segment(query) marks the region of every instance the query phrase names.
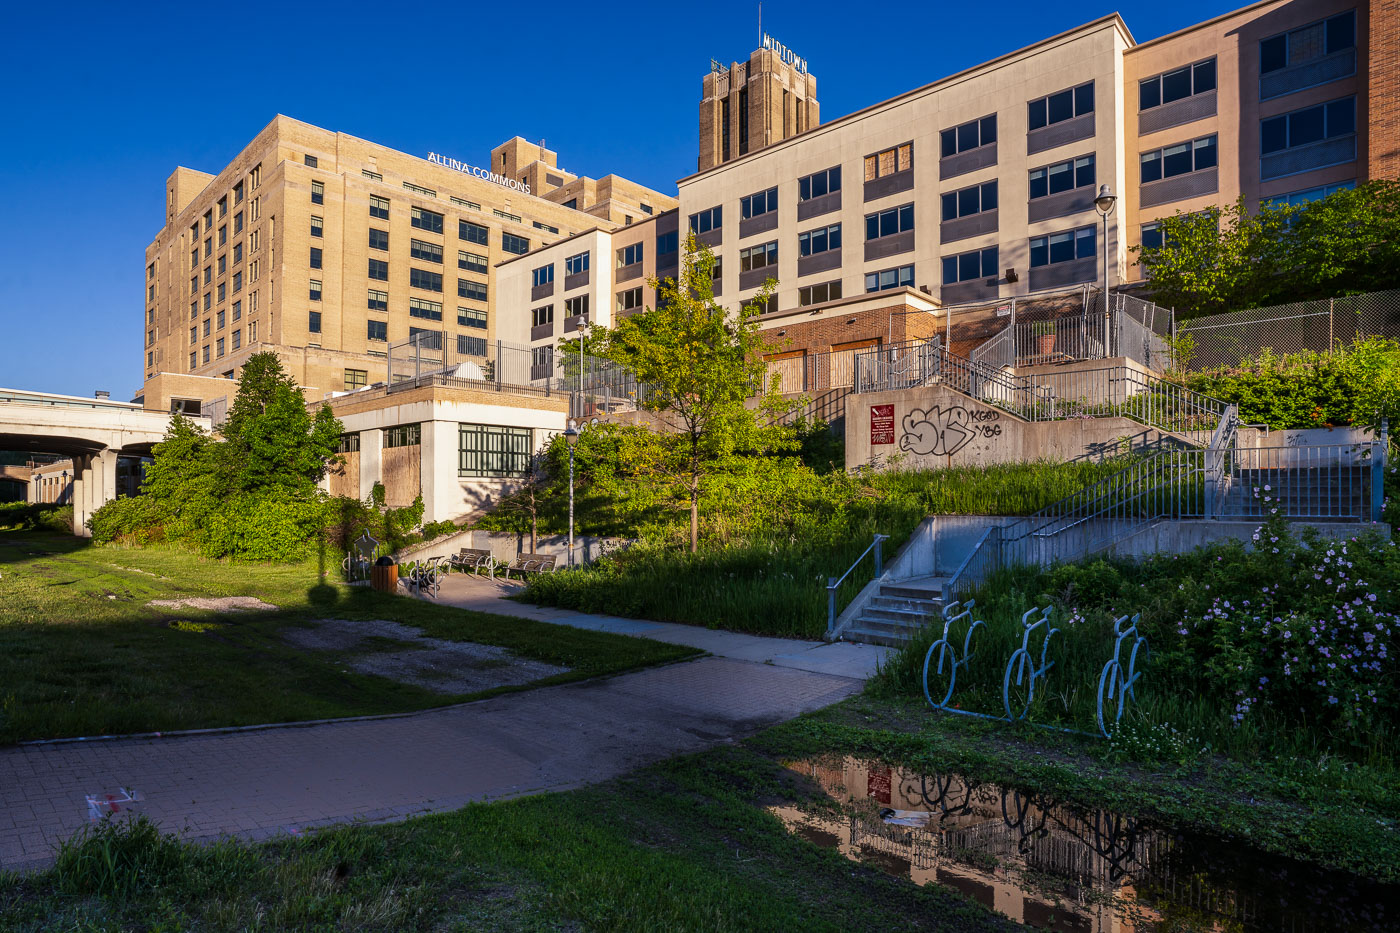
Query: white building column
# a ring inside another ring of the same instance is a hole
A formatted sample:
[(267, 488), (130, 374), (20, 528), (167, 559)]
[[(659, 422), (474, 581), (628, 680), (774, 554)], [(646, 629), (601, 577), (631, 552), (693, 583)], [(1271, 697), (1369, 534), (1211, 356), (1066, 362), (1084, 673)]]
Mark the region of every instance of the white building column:
[(93, 458), (90, 454), (73, 457), (73, 485), (72, 500), (74, 512), (73, 517), (73, 533), (80, 537), (90, 537), (91, 533), (86, 524), (91, 512), (91, 500), (93, 488)]
[(363, 501), (368, 499), (375, 483), (383, 481), (382, 468), (383, 429), (364, 429), (359, 432), (360, 442), (359, 477), (359, 498)]
[(117, 496), (117, 480), (118, 450), (109, 448), (96, 455), (93, 461), (95, 471), (100, 473), (94, 485), (95, 500), (90, 504), (93, 511), (114, 500)]
[(458, 473), (460, 455), (459, 424), (454, 421), (426, 421), (421, 423), (420, 476), (421, 488), (424, 504), (424, 522), (443, 521), (453, 518), (462, 512), (462, 498)]

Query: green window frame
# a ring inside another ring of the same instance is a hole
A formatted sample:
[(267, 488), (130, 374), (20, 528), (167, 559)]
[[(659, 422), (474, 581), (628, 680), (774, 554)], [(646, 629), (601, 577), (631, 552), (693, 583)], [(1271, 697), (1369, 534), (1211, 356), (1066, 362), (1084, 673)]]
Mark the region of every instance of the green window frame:
[(478, 424), (459, 424), (459, 477), (519, 477), (527, 474), (532, 450), (532, 429)]

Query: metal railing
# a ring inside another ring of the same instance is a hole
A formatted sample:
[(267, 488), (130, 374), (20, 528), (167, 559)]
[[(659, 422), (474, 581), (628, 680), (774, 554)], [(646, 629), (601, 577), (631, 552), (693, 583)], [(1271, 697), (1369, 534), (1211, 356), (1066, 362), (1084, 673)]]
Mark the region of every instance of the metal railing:
[(945, 607), (963, 599), (985, 581), (1000, 564), (1001, 539), (1002, 527), (992, 526), (985, 530), (965, 559), (943, 586), (943, 599)]
[(940, 352), (942, 348), (942, 338), (936, 336), (921, 340), (903, 342), (856, 352), (853, 357), (853, 390), (858, 393), (908, 388), (926, 385), (940, 373)]
[(862, 562), (867, 554), (874, 553), (874, 574), (872, 579), (878, 580), (883, 573), (882, 544), (890, 536), (881, 534), (874, 534), (872, 542), (839, 578), (829, 576), (827, 585), (828, 601), (828, 632), (834, 632), (837, 613), (837, 593), (842, 584)]
[(969, 360), (997, 368), (1035, 366), (1123, 357), (1133, 360), (1154, 371), (1164, 371), (1170, 363), (1167, 335), (1171, 334), (1174, 317), (1172, 312), (1147, 301), (1120, 293), (1110, 294), (1109, 313), (1105, 314), (1104, 305), (1098, 290), (1085, 290), (1080, 309), (1038, 307), (1031, 303), (1009, 302), (1010, 319), (1004, 329), (969, 353)]
[(1376, 493), (1380, 491), (1383, 505), (1383, 475), (1386, 452), (1384, 442), (1268, 448), (1238, 449), (1230, 452), (1223, 469), (1223, 493), (1218, 508), (1219, 515), (1264, 520), (1277, 516), (1291, 519), (1372, 521), (1379, 520)]

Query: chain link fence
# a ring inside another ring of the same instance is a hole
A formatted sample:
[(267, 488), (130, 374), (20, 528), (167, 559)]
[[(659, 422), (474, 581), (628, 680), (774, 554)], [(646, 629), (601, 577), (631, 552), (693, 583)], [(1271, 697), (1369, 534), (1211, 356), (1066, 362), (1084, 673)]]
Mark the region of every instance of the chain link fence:
[(1178, 322), (1177, 339), (1189, 336), (1194, 346), (1184, 368), (1193, 371), (1233, 367), (1267, 349), (1282, 355), (1308, 351), (1329, 352), (1339, 344), (1345, 345), (1366, 337), (1378, 336), (1400, 339), (1400, 289), (1245, 310)]

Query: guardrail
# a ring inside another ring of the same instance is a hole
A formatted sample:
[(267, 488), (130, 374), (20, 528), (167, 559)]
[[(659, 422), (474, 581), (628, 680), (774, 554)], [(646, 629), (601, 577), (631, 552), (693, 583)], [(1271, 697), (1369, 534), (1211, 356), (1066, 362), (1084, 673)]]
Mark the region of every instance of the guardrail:
[(828, 632), (834, 631), (837, 613), (836, 603), (839, 587), (864, 559), (868, 553), (874, 552), (874, 579), (879, 579), (883, 572), (882, 547), (883, 542), (888, 539), (889, 535), (875, 534), (872, 543), (852, 564), (839, 578), (829, 577), (827, 586), (828, 598)]
[(984, 581), (991, 572), (1001, 566), (1001, 526), (993, 526), (986, 529), (954, 573), (943, 585), (943, 598), (945, 606), (961, 599)]

